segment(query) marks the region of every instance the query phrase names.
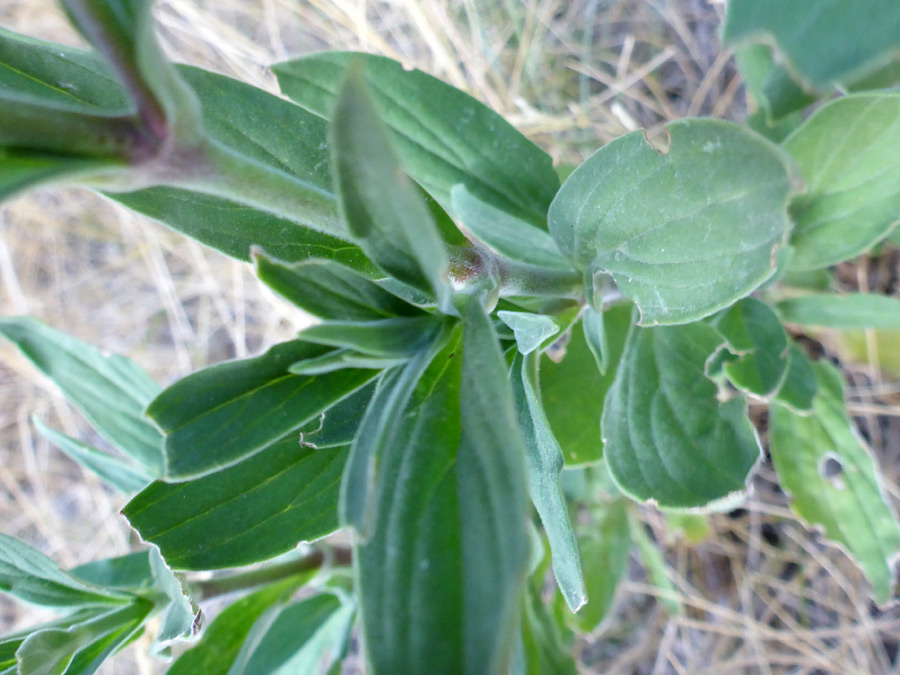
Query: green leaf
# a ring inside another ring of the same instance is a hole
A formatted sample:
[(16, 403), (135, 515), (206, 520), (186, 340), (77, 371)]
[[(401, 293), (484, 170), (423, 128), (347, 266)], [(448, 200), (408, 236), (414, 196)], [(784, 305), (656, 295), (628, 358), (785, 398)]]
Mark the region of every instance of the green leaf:
[(151, 653), (158, 654), (171, 644), (189, 639), (194, 635), (196, 621), (200, 611), (195, 612), (191, 602), (180, 582), (161, 555), (158, 549), (154, 548), (150, 552), (149, 559), (154, 581), (154, 587), (158, 594), (155, 604), (155, 611), (160, 614), (160, 622), (156, 637), (151, 647)]
[(711, 323), (728, 342), (728, 349), (738, 357), (723, 364), (724, 372), (732, 383), (743, 392), (748, 392), (762, 398), (769, 398), (778, 391), (788, 372), (788, 340), (784, 328), (778, 318), (769, 306), (754, 298), (746, 298), (715, 319)]
[(462, 222), (461, 226), (467, 237), (480, 247), (505, 257), (536, 266), (564, 270), (571, 270), (572, 266), (562, 254), (553, 239), (546, 231), (518, 218), (480, 199), (471, 193), (465, 184), (458, 184), (451, 189), (451, 199), (454, 211)]
[(597, 312), (591, 307), (586, 307), (582, 319), (582, 326), (586, 343), (593, 356), (601, 376), (606, 374), (609, 364), (609, 345), (604, 323), (604, 312)]
[(457, 218), (450, 193), (455, 185), (462, 184), (481, 201), (541, 228), (545, 227), (547, 209), (559, 185), (549, 156), (528, 140), (500, 116), (468, 95), (418, 70), (406, 70), (400, 63), (383, 57), (343, 52), (331, 52), (308, 56), (276, 65), (272, 68), (284, 93), (305, 108), (325, 118), (331, 117), (339, 87), (352, 61), (364, 62), (364, 75), (381, 117), (392, 132), (392, 139), (405, 170), (453, 216)]
[(183, 653), (167, 671), (167, 675), (229, 675), (231, 667), (240, 652), (244, 642), (258, 619), (272, 607), (285, 603), (305, 579), (301, 577), (292, 577), (270, 585), (235, 602), (223, 610), (204, 631), (198, 643)]
[(781, 53), (779, 59), (804, 86), (823, 92), (863, 77), (887, 63), (900, 45), (900, 21), (894, 0), (870, 0), (863, 11), (846, 0), (818, 0), (814, 4), (801, 0), (730, 0), (723, 30), (723, 42), (727, 45), (755, 42), (776, 43)]
[(414, 317), (402, 317), (382, 319), (371, 321), (331, 321), (311, 326), (300, 333), (300, 339), (309, 342), (348, 349), (360, 354), (383, 358), (401, 358), (411, 356), (431, 342), (442, 327), (442, 321), (437, 317), (429, 315)]
[(629, 514), (631, 538), (635, 545), (648, 578), (649, 583), (660, 591), (657, 601), (662, 604), (671, 615), (678, 615), (681, 610), (681, 604), (676, 594), (676, 589), (669, 575), (668, 568), (658, 544), (652, 541), (648, 535), (645, 526), (635, 514)]
[(110, 166), (110, 161), (84, 158), (53, 157), (7, 152), (0, 146), (0, 201), (4, 201), (29, 187), (63, 178), (72, 179), (83, 174), (88, 175)]
[(517, 425), (504, 361), (490, 322), (476, 299), (466, 310), (460, 357), (460, 339), (457, 331), (443, 351), (434, 358), (414, 390), (395, 439), (384, 448), (379, 510), (370, 539), (356, 546), (363, 633), (372, 672), (493, 673), (504, 672), (518, 619), (518, 608), (529, 552), (529, 541), (526, 527), (527, 497), (523, 458), (525, 451)]
[(228, 675), (253, 675), (264, 673), (268, 675), (292, 675), (296, 673), (324, 673), (345, 654), (355, 609), (349, 598), (341, 598), (331, 593), (323, 593), (285, 607), (270, 617), (263, 617), (257, 621)]
[(150, 561), (151, 549), (145, 550), (121, 556), (93, 561), (68, 570), (69, 573), (89, 583), (102, 587), (127, 590), (141, 590), (153, 585), (154, 576)]
[(823, 527), (826, 538), (842, 547), (859, 564), (872, 586), (874, 598), (882, 604), (890, 599), (894, 584), (893, 561), (900, 550), (900, 526), (882, 488), (883, 477), (870, 451), (861, 441), (847, 417), (840, 373), (830, 364), (819, 362), (813, 364), (819, 388), (812, 416), (801, 416), (780, 405), (773, 406), (770, 416), (770, 451), (782, 488), (792, 496), (791, 509), (810, 525)]
[(67, 628), (49, 628), (32, 633), (23, 641), (16, 654), (19, 666), (19, 672), (31, 675), (89, 675), (97, 670), (103, 662), (131, 639), (143, 624), (152, 608), (152, 603), (137, 597), (133, 602), (90, 617)]
[(642, 132), (631, 133), (604, 146), (571, 175), (554, 200), (549, 213), (550, 231), (560, 248), (581, 267), (612, 274), (620, 290), (640, 307), (642, 325), (682, 323), (705, 317), (750, 293), (773, 274), (775, 250), (784, 243), (789, 222), (786, 207), (793, 186), (789, 160), (778, 147), (751, 132), (730, 123), (714, 120), (683, 120), (667, 125), (672, 145), (664, 155), (648, 143)]
[(795, 111), (800, 110), (814, 102), (816, 98), (794, 81), (786, 69), (775, 61), (772, 51), (767, 45), (749, 45), (737, 50), (735, 56), (747, 88), (752, 94), (767, 123), (771, 125)]
[(496, 313), (499, 319), (513, 331), (519, 352), (527, 355), (540, 347), (546, 340), (559, 332), (559, 325), (553, 317), (545, 315), (514, 311), (501, 310)]
[(289, 372), (296, 375), (313, 376), (325, 374), (344, 369), (369, 369), (379, 371), (403, 365), (408, 358), (403, 356), (388, 357), (365, 354), (349, 349), (336, 349), (320, 356), (295, 363), (288, 368)]
[(801, 127), (784, 141), (784, 147), (795, 159), (806, 186), (806, 192), (795, 199), (790, 210), (794, 225), (790, 243), (797, 249), (791, 267), (801, 270), (816, 269), (855, 257), (886, 236), (900, 219), (900, 94), (854, 94), (831, 102), (817, 110)]
[(124, 453), (139, 462), (151, 476), (160, 475), (163, 462), (161, 437), (158, 431), (144, 416), (144, 410), (159, 390), (159, 386), (132, 360), (118, 355), (105, 355), (93, 347), (29, 317), (2, 317), (0, 321), (0, 334), (12, 341), (39, 370), (51, 379), (88, 420), (100, 434)]
[(593, 632), (606, 617), (612, 607), (618, 586), (625, 573), (632, 544), (626, 500), (619, 498), (604, 503), (596, 511), (595, 521), (580, 531), (577, 544), (582, 553), (583, 567), (589, 602), (573, 617), (580, 630), (588, 633)]
[(245, 565), (269, 559), (292, 549), (300, 542), (318, 539), (336, 530), (339, 481), (348, 453), (347, 446), (318, 449), (302, 446), (295, 437), (282, 440), (231, 467), (207, 476), (181, 483), (155, 482), (125, 505), (123, 513), (144, 540), (157, 546), (168, 564), (175, 569), (204, 570)]
[(510, 675), (542, 675), (550, 673), (554, 675), (576, 675), (577, 669), (572, 647), (568, 643), (559, 624), (542, 601), (540, 590), (531, 586), (526, 590), (521, 633), (522, 663), (515, 663), (510, 669)]
[(746, 413), (746, 403), (740, 396), (722, 403), (717, 397), (717, 387), (705, 374), (707, 359), (719, 349), (723, 340), (711, 326), (700, 322), (676, 327), (632, 328), (615, 380), (606, 397), (601, 425), (605, 444), (605, 457), (611, 474), (623, 491), (636, 500), (653, 500), (662, 508), (704, 507), (714, 502), (731, 499), (745, 489), (748, 475), (760, 455), (759, 441)]
[(370, 370), (340, 370), (317, 376), (292, 375), (288, 370), (292, 363), (321, 356), (326, 348), (296, 340), (276, 345), (259, 357), (225, 363), (201, 370), (175, 383), (154, 400), (147, 412), (165, 433), (166, 477), (179, 480), (200, 476), (226, 468), (257, 452), (294, 431), (370, 381), (378, 372)]
[(304, 446), (321, 449), (347, 445), (353, 442), (364, 415), (372, 399), (378, 382), (374, 381), (329, 408), (316, 420), (312, 421), (300, 429), (300, 443)]
[(815, 373), (811, 362), (802, 349), (796, 343), (792, 343), (789, 350), (787, 375), (775, 398), (777, 402), (800, 414), (811, 412), (815, 396), (818, 390)]
[(604, 398), (613, 381), (631, 323), (632, 307), (623, 305), (612, 308), (605, 313), (604, 323), (609, 345), (609, 362), (611, 366), (605, 375), (600, 375), (593, 355), (585, 339), (584, 331), (573, 326), (562, 362), (556, 363), (545, 353), (540, 366), (540, 385), (543, 405), (552, 430), (562, 450), (567, 467), (598, 461), (602, 456), (604, 447), (599, 430)]
[(349, 321), (370, 321), (401, 316), (418, 316), (422, 314), (422, 310), (390, 293), (352, 269), (330, 260), (312, 259), (292, 264), (286, 264), (268, 257), (260, 251), (254, 254), (257, 276), (267, 285), (289, 301), (313, 315), (324, 320)]
[(900, 299), (883, 295), (858, 293), (841, 296), (829, 293), (822, 293), (800, 296), (779, 302), (775, 309), (786, 323), (844, 329), (860, 329), (864, 328), (887, 329), (900, 329)]
[(562, 451), (551, 430), (541, 402), (538, 375), (539, 353), (526, 356), (516, 354), (511, 371), (512, 388), (518, 422), (525, 439), (525, 462), (529, 489), (532, 501), (541, 519), (551, 547), (553, 572), (563, 596), (572, 612), (577, 612), (588, 600), (577, 543), (570, 519), (568, 507), (561, 491), (559, 479), (564, 461)]
[(371, 260), (395, 278), (416, 288), (433, 294), (441, 311), (452, 314), (456, 313), (452, 306), (448, 259), (442, 240), (425, 202), (397, 159), (386, 128), (359, 72), (351, 69), (341, 89), (332, 116), (332, 143), (334, 155), (335, 179), (342, 214), (350, 231)]
[(63, 571), (49, 558), (33, 548), (12, 537), (0, 533), (0, 590), (29, 603), (49, 607), (71, 607), (116, 604), (127, 602), (127, 597), (83, 581), (70, 574)]
[(84, 444), (43, 424), (37, 417), (32, 419), (39, 433), (71, 459), (80, 465), (96, 474), (101, 480), (124, 493), (129, 494), (137, 492), (153, 480), (145, 471), (131, 463), (127, 462)]

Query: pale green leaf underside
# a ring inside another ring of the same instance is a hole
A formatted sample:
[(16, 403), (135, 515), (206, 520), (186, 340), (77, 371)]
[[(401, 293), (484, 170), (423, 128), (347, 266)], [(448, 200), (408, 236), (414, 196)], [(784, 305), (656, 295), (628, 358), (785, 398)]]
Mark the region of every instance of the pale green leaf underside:
[(722, 344), (722, 339), (710, 325), (696, 323), (677, 327), (632, 328), (614, 383), (605, 399), (602, 422), (606, 461), (612, 476), (623, 491), (637, 500), (653, 500), (662, 507), (677, 508), (703, 507), (743, 490), (749, 473), (761, 452), (755, 432), (747, 417), (745, 403), (740, 396), (724, 403), (718, 402), (716, 385), (705, 375), (706, 361)]
[(831, 364), (820, 362), (814, 365), (819, 389), (812, 416), (800, 416), (781, 406), (773, 406), (770, 419), (771, 455), (782, 486), (792, 497), (792, 509), (810, 525), (823, 527), (827, 538), (840, 545), (858, 562), (872, 586), (874, 599), (885, 603), (891, 596), (894, 584), (893, 561), (900, 549), (900, 527), (883, 491), (881, 473), (870, 451), (857, 436), (846, 415), (841, 375)]
[(856, 256), (886, 236), (900, 219), (900, 94), (857, 94), (833, 101), (820, 109), (783, 143), (784, 148), (795, 158), (807, 190), (791, 204), (790, 212), (795, 224), (790, 241), (797, 251), (790, 265), (796, 269), (805, 270), (824, 267)]
[(513, 331), (519, 351), (523, 354), (529, 354), (539, 347), (549, 338), (559, 332), (559, 326), (553, 317), (525, 312), (501, 310), (497, 314), (498, 318)]
[(547, 209), (559, 184), (549, 156), (524, 137), (499, 115), (465, 93), (418, 70), (406, 70), (397, 61), (373, 55), (342, 52), (331, 52), (308, 56), (276, 65), (272, 68), (284, 93), (305, 108), (325, 118), (331, 117), (340, 84), (351, 61), (358, 60), (365, 64), (364, 74), (380, 114), (392, 131), (392, 138), (405, 170), (450, 213), (455, 215), (450, 192), (455, 185), (463, 184), (482, 201), (543, 228)]
[(824, 293), (803, 296), (782, 301), (776, 305), (776, 310), (786, 323), (842, 329), (900, 329), (900, 299), (882, 295), (857, 293), (842, 296)]
[(751, 292), (773, 274), (775, 248), (784, 242), (788, 228), (787, 201), (793, 186), (787, 157), (767, 140), (732, 124), (713, 120), (684, 120), (668, 125), (672, 143), (666, 155), (658, 153), (638, 131), (605, 145), (570, 176), (552, 203), (549, 215), (550, 231), (562, 250), (581, 266), (611, 273), (622, 292), (639, 306), (643, 325), (683, 323), (707, 316)]
[(752, 41), (775, 42), (787, 61), (787, 67), (809, 87), (825, 91), (839, 83), (848, 83), (867, 74), (888, 62), (900, 46), (900, 13), (894, 0), (869, 0), (862, 6), (847, 0), (817, 0), (813, 3), (806, 0), (730, 0), (722, 38), (726, 44)]

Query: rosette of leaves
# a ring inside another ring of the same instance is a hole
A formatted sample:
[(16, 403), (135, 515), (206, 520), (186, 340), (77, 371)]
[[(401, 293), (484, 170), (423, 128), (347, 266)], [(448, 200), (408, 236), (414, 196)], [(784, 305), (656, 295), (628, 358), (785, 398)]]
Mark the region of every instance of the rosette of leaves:
[[(817, 525), (859, 561), (880, 601), (890, 596), (890, 561), (900, 547), (900, 528), (881, 491), (875, 461), (851, 430), (837, 374), (792, 343), (781, 322), (861, 328), (896, 308), (896, 300), (809, 294), (800, 279), (885, 237), (897, 216), (898, 96), (890, 92), (857, 93), (826, 104), (779, 145), (753, 130), (724, 121), (687, 119), (667, 125), (670, 143), (663, 152), (636, 131), (599, 149), (560, 185), (549, 156), (488, 108), (457, 89), (386, 58), (348, 53), (315, 54), (273, 66), (285, 99), (219, 75), (165, 61), (153, 34), (149, 1), (64, 0), (63, 5), (94, 51), (73, 50), (0, 31), (0, 197), (49, 181), (82, 184), (224, 253), (254, 264), (259, 279), (320, 322), (258, 356), (208, 367), (162, 389), (128, 359), (105, 355), (30, 318), (3, 318), (0, 330), (82, 410), (109, 447), (95, 448), (41, 425), (41, 430), (68, 455), (131, 497), (122, 513), (151, 550), (67, 572), (13, 538), (0, 538), (0, 588), (24, 599), (67, 609), (59, 621), (0, 641), (0, 671), (87, 673), (143, 630), (149, 616), (161, 615), (160, 650), (197, 629), (189, 601), (244, 590), (176, 661), (172, 672), (305, 672), (338, 666), (356, 629), (372, 673), (572, 672), (571, 629), (590, 630), (604, 619), (632, 540), (661, 588), (671, 583), (630, 502), (650, 502), (678, 512), (725, 508), (740, 501), (762, 449), (747, 413), (747, 398), (772, 406), (774, 464), (800, 518)], [(564, 467), (599, 473), (603, 489), (562, 490)], [(549, 573), (575, 620), (547, 605), (542, 589)], [(840, 489), (819, 470), (826, 456), (852, 472)], [(207, 580), (197, 573), (258, 564), (262, 567)], [(52, 670), (34, 665), (35, 643), (54, 655)], [(733, 1), (726, 35), (748, 21)], [(340, 529), (350, 534), (350, 549), (322, 539)], [(569, 510), (577, 506), (593, 515), (575, 528)], [(834, 138), (857, 134), (857, 148)]]

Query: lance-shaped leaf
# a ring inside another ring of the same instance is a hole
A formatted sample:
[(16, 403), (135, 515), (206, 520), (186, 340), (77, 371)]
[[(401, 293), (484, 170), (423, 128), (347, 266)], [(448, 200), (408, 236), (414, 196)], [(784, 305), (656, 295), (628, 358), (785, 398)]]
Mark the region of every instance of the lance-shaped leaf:
[(377, 375), (377, 371), (348, 369), (312, 376), (294, 375), (287, 370), (293, 363), (322, 356), (327, 348), (298, 341), (278, 344), (261, 356), (222, 364), (199, 371), (175, 383), (154, 400), (147, 412), (165, 433), (166, 476), (178, 480), (199, 476), (230, 466), (268, 446), (317, 417), (332, 405), (355, 391)]
[(39, 433), (52, 443), (72, 460), (93, 472), (106, 483), (127, 494), (136, 492), (140, 490), (153, 480), (153, 477), (135, 465), (84, 444), (43, 424), (39, 419), (33, 418), (34, 423)]
[(314, 376), (330, 373), (336, 370), (349, 369), (369, 369), (378, 371), (401, 366), (407, 361), (407, 356), (375, 356), (350, 349), (339, 348), (314, 358), (292, 364), (288, 370), (295, 375)]
[(538, 373), (538, 354), (532, 353), (527, 356), (517, 355), (511, 367), (511, 381), (518, 423), (525, 437), (527, 478), (532, 501), (541, 519), (551, 548), (553, 572), (564, 598), (572, 611), (577, 612), (588, 599), (586, 592), (578, 548), (567, 505), (560, 487), (559, 478), (563, 465), (563, 455), (546, 418), (540, 397)]
[(141, 598), (135, 598), (131, 603), (86, 618), (67, 627), (49, 628), (32, 633), (22, 642), (16, 653), (19, 672), (37, 675), (60, 675), (64, 673), (93, 673), (112, 655), (136, 636), (153, 608), (153, 603)]
[(788, 372), (775, 398), (777, 402), (800, 414), (806, 414), (812, 411), (813, 402), (818, 389), (815, 372), (809, 359), (804, 352), (796, 343), (792, 343), (788, 355)]
[(203, 570), (245, 565), (272, 558), (293, 548), (302, 541), (311, 541), (331, 533), (338, 527), (337, 515), (338, 485), (347, 457), (348, 446), (319, 449), (301, 446), (296, 438), (289, 438), (276, 443), (235, 465), (211, 475), (180, 483), (157, 482), (150, 485), (127, 504), (122, 512), (144, 540), (157, 546), (168, 564), (177, 569)]
[(797, 297), (779, 302), (775, 309), (786, 323), (842, 329), (860, 329), (867, 328), (900, 330), (900, 299), (883, 295), (858, 293), (840, 296), (828, 293), (822, 293)]
[(572, 270), (571, 263), (564, 257), (553, 239), (546, 231), (520, 219), (478, 198), (463, 183), (452, 187), (451, 196), (454, 211), (461, 221), (464, 232), (470, 240), (496, 254), (522, 262), (538, 266), (564, 270)]
[(44, 157), (6, 151), (0, 146), (0, 202), (27, 188), (40, 183), (45, 183), (64, 177), (71, 179), (81, 174), (90, 175), (111, 165), (109, 161), (103, 160), (61, 157)]
[(29, 603), (50, 607), (73, 607), (123, 603), (128, 601), (128, 596), (93, 585), (63, 571), (49, 558), (33, 548), (12, 537), (0, 533), (0, 590)]
[(383, 479), (376, 489), (382, 494), (374, 528), (368, 542), (356, 545), (364, 642), (373, 672), (502, 673), (508, 662), (528, 557), (528, 537), (526, 528), (527, 496), (523, 462), (525, 451), (517, 425), (504, 361), (490, 323), (477, 301), (469, 303), (461, 345), (458, 331), (433, 360), (414, 391), (397, 435), (383, 450)]
[(268, 257), (261, 250), (254, 253), (257, 277), (283, 297), (311, 314), (324, 320), (351, 321), (369, 321), (401, 316), (421, 316), (422, 310), (392, 294), (352, 269), (331, 260), (313, 259), (293, 264), (284, 263)]
[(730, 123), (713, 120), (684, 120), (667, 125), (672, 142), (664, 155), (649, 144), (641, 131), (631, 133), (604, 146), (570, 176), (554, 200), (549, 213), (550, 231), (560, 248), (583, 268), (612, 275), (621, 291), (639, 306), (643, 325), (683, 323), (707, 316), (751, 292), (773, 274), (776, 248), (784, 243), (788, 227), (787, 202), (793, 187), (788, 158), (778, 147), (751, 132)]
[(729, 45), (750, 42), (775, 42), (782, 54), (781, 59), (794, 76), (807, 88), (827, 92), (836, 85), (847, 84), (867, 75), (887, 63), (900, 47), (900, 17), (892, 0), (872, 0), (866, 4), (864, 12), (853, 11), (845, 0), (819, 0), (813, 4), (800, 0), (729, 0), (722, 40)]
[(550, 157), (527, 139), (500, 116), (470, 96), (418, 70), (407, 70), (398, 62), (374, 55), (330, 52), (308, 56), (274, 66), (273, 70), (284, 93), (305, 108), (327, 118), (331, 118), (340, 85), (352, 61), (358, 60), (364, 64), (363, 73), (380, 114), (392, 132), (392, 139), (406, 171), (452, 215), (456, 216), (450, 192), (459, 183), (482, 201), (541, 228), (545, 227), (547, 209), (559, 185)]
[(585, 309), (582, 319), (582, 327), (587, 345), (594, 357), (600, 375), (605, 375), (609, 366), (610, 350), (604, 319), (604, 312), (598, 312), (588, 305)]
[(723, 403), (717, 399), (717, 387), (706, 375), (706, 360), (722, 345), (722, 339), (711, 326), (701, 323), (673, 327), (632, 328), (614, 383), (606, 396), (601, 423), (605, 447), (605, 458), (612, 476), (625, 493), (637, 500), (653, 500), (662, 507), (677, 508), (700, 507), (731, 497), (745, 488), (747, 477), (760, 455), (759, 441), (746, 413), (746, 404), (740, 396)]
[(397, 159), (387, 131), (358, 71), (352, 70), (347, 77), (336, 103), (332, 118), (332, 142), (334, 154), (335, 178), (342, 214), (351, 233), (372, 261), (398, 280), (432, 294), (443, 313), (454, 313), (450, 297), (449, 264), (442, 240), (425, 202)]
[(254, 625), (228, 675), (253, 675), (260, 673), (275, 675), (291, 675), (297, 673), (325, 673), (344, 656), (355, 611), (354, 603), (346, 596), (341, 597), (332, 593), (322, 593), (262, 616)]
[(555, 436), (561, 447), (567, 466), (586, 464), (599, 460), (603, 453), (600, 424), (604, 398), (613, 381), (631, 323), (632, 309), (631, 305), (614, 307), (604, 313), (604, 329), (607, 337), (610, 368), (604, 376), (599, 371), (594, 356), (586, 341), (585, 332), (576, 325), (571, 330), (569, 340), (566, 344), (564, 357), (558, 364), (544, 354), (540, 368), (541, 395), (544, 409)]
[(727, 341), (729, 350), (737, 355), (735, 359), (725, 362), (723, 366), (724, 373), (738, 389), (766, 399), (777, 392), (786, 376), (788, 368), (788, 339), (781, 322), (769, 306), (754, 298), (747, 298), (735, 304), (731, 309), (714, 319), (711, 323)]
[(204, 631), (201, 638), (197, 644), (183, 653), (167, 671), (167, 675), (195, 675), (199, 673), (206, 675), (227, 675), (257, 620), (273, 607), (287, 602), (300, 585), (309, 579), (304, 576), (295, 576), (269, 585), (235, 602), (223, 610)]
[(330, 321), (312, 326), (302, 331), (300, 335), (301, 339), (309, 342), (352, 350), (357, 353), (382, 358), (399, 358), (408, 357), (427, 346), (441, 329), (442, 323), (440, 318), (430, 315), (424, 315), (416, 317), (401, 317), (382, 319), (371, 321)]
[(543, 344), (546, 340), (559, 332), (559, 326), (554, 318), (550, 316), (525, 312), (501, 310), (496, 314), (501, 321), (513, 331), (520, 354), (530, 354)]
[(162, 438), (159, 432), (142, 414), (159, 391), (159, 387), (133, 360), (117, 355), (105, 355), (95, 348), (29, 317), (0, 317), (0, 334), (12, 341), (37, 368), (54, 382), (73, 404), (77, 407), (100, 434), (124, 453), (139, 462), (150, 476), (159, 476), (163, 466)]
[(796, 131), (784, 141), (784, 148), (795, 158), (807, 190), (793, 202), (790, 210), (794, 225), (790, 243), (797, 249), (790, 266), (803, 270), (824, 267), (856, 256), (886, 236), (900, 219), (900, 94), (858, 94), (832, 101), (818, 110)]
[(885, 603), (891, 596), (894, 584), (893, 563), (900, 549), (900, 526), (883, 490), (881, 473), (869, 449), (862, 443), (847, 417), (840, 373), (830, 364), (819, 362), (814, 364), (819, 389), (811, 416), (801, 416), (778, 404), (772, 408), (770, 420), (770, 451), (781, 485), (792, 497), (791, 508), (808, 524), (824, 528), (826, 537), (846, 550), (860, 566), (872, 586), (874, 599)]

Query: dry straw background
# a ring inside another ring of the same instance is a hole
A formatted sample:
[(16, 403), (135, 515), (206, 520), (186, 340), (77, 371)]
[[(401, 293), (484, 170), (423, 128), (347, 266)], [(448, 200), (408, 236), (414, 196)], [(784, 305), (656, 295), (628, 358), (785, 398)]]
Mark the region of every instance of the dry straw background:
[[(658, 130), (663, 123), (689, 114), (743, 120), (746, 100), (730, 54), (719, 50), (717, 32), (724, 6), (702, 0), (160, 0), (156, 11), (165, 47), (178, 60), (207, 67), (268, 89), (275, 87), (265, 66), (293, 54), (329, 48), (359, 49), (386, 54), (437, 75), (490, 104), (563, 163), (577, 162), (602, 144), (636, 127)], [(577, 644), (583, 673), (839, 673), (843, 674), (900, 673), (900, 607), (874, 607), (862, 576), (841, 552), (828, 546), (792, 518), (768, 462), (761, 463), (749, 502), (738, 512), (712, 516), (709, 538), (695, 546), (667, 529), (660, 513), (645, 508), (642, 516), (664, 551), (684, 611), (668, 616), (635, 559), (618, 595), (613, 617)], [(82, 189), (43, 188), (0, 207), (0, 314), (30, 314), (108, 351), (130, 355), (164, 384), (210, 363), (251, 354), (292, 334), (307, 319), (260, 287), (245, 265), (234, 262)], [(84, 422), (36, 372), (5, 343), (0, 346), (0, 530), (28, 541), (66, 567), (127, 551), (136, 541), (117, 512), (125, 501), (37, 437), (30, 419), (33, 414), (73, 435), (92, 438)], [(878, 375), (878, 354), (870, 350), (868, 362), (847, 369), (851, 408), (885, 469), (887, 490), (896, 502), (900, 475), (900, 387)], [(79, 44), (52, 0), (0, 0), (0, 25), (38, 37)], [(877, 259), (866, 258), (839, 269), (840, 283), (849, 288), (896, 291), (897, 256), (889, 251)], [(162, 673), (166, 666), (149, 658), (140, 644), (114, 659), (102, 673)], [(47, 616), (0, 599), (0, 630), (19, 628)], [(346, 670), (360, 673), (358, 661)]]

